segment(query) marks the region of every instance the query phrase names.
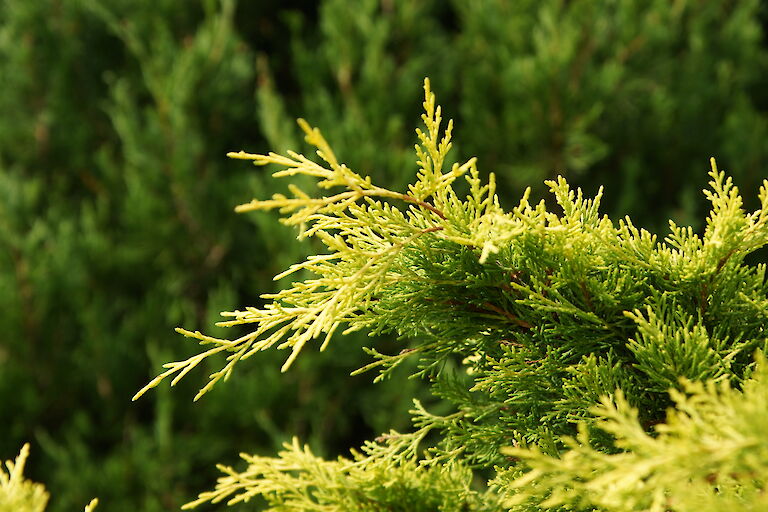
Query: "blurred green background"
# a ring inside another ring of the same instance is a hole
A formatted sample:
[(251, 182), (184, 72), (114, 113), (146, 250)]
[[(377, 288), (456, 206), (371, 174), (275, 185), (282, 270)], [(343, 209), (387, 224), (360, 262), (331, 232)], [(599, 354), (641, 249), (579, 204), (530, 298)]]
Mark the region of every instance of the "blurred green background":
[[(236, 464), (239, 451), (272, 455), (284, 440), (297, 434), (319, 453), (332, 457), (388, 428), (407, 429), (410, 398), (424, 393), (419, 381), (407, 380), (407, 369), (383, 384), (371, 385), (372, 375), (347, 376), (367, 360), (360, 347), (374, 343), (381, 351), (399, 351), (405, 341), (338, 336), (325, 354), (308, 350), (287, 374), (278, 373), (285, 352), (267, 352), (242, 364), (234, 376), (193, 405), (191, 398), (220, 360), (194, 372), (172, 391), (164, 384), (133, 404), (129, 398), (168, 362), (195, 353), (195, 346), (172, 331), (176, 325), (229, 337), (238, 331), (212, 327), (220, 311), (260, 304), (259, 295), (281, 285), (270, 278), (318, 247), (300, 242), (270, 214), (235, 215), (234, 205), (285, 190), (286, 184), (269, 179), (269, 170), (226, 159), (226, 151), (308, 150), (293, 121), (300, 115), (321, 128), (342, 161), (390, 188), (401, 189), (415, 176), (414, 129), (420, 122), (423, 77), (429, 76), (446, 116), (456, 119), (454, 158), (478, 157), (480, 170), (497, 172), (503, 203), (514, 205), (526, 185), (544, 198), (543, 180), (561, 174), (590, 194), (605, 184), (604, 213), (630, 216), (640, 225), (664, 233), (667, 218), (701, 229), (707, 209), (701, 196), (711, 155), (733, 176), (751, 207), (768, 168), (768, 53), (765, 37), (768, 6), (758, 1), (630, 0), (323, 1), (1, 0), (0, 5), (0, 460), (14, 457), (25, 440), (33, 444), (26, 474), (48, 486), (51, 512), (78, 510), (94, 495), (101, 499), (100, 509), (116, 512), (173, 510), (215, 484), (217, 462)], [(235, 508), (257, 511), (258, 502)]]

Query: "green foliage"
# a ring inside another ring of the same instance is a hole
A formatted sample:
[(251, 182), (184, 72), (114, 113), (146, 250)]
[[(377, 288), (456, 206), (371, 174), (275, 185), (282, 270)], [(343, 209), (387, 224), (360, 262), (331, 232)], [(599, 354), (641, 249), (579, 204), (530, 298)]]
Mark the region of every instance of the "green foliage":
[[(374, 432), (407, 428), (410, 397), (419, 397), (429, 438), (445, 428), (462, 434), (464, 421), (449, 403), (486, 407), (487, 415), (465, 439), (479, 460), (500, 458), (497, 445), (483, 441), (499, 427), (490, 422), (499, 401), (469, 387), (487, 376), (473, 369), (502, 355), (477, 356), (474, 323), (502, 318), (525, 329), (508, 315), (506, 295), (490, 286), (516, 271), (477, 263), (477, 249), (492, 263), (505, 253), (514, 225), (503, 214), (476, 226), (473, 242), (457, 253), (445, 229), (419, 235), (388, 261), (373, 261), (369, 270), (403, 271), (413, 279), (442, 279), (427, 292), (401, 280), (379, 308), (383, 316), (402, 292), (424, 297), (409, 316), (358, 324), (383, 335), (369, 340), (372, 365), (393, 381), (374, 390), (365, 375), (348, 382), (340, 377), (359, 365), (363, 337), (350, 334), (324, 353), (295, 359), (293, 371), (279, 375), (280, 353), (262, 352), (260, 365), (241, 365), (239, 376), (193, 407), (188, 400), (224, 362), (206, 360), (173, 395), (165, 388), (130, 407), (127, 400), (146, 380), (149, 367), (194, 356), (193, 347), (172, 343), (168, 325), (183, 325), (193, 332), (213, 323), (218, 312), (246, 303), (261, 311), (274, 299), (255, 297), (254, 291), (275, 291), (271, 278), (323, 245), (318, 239), (297, 245), (271, 214), (233, 218), (232, 205), (283, 190), (261, 175), (215, 157), (238, 147), (253, 153), (302, 147), (292, 128), (298, 114), (320, 127), (346, 164), (385, 189), (406, 195), (413, 175), (410, 127), (420, 108), (414, 84), (427, 74), (439, 85), (462, 127), (454, 152), (464, 159), (472, 155), (499, 175), (500, 202), (519, 196), (522, 187), (562, 173), (590, 193), (603, 183), (608, 191), (602, 209), (615, 217), (630, 212), (637, 226), (657, 226), (667, 218), (702, 229), (698, 192), (702, 157), (714, 153), (749, 191), (764, 177), (767, 75), (758, 1), (723, 2), (459, 1), (389, 1), (260, 2), (201, 0), (180, 4), (171, 0), (5, 0), (0, 3), (0, 323), (0, 453), (13, 453), (26, 439), (38, 444), (31, 478), (46, 483), (52, 495), (50, 511), (73, 510), (96, 494), (115, 512), (171, 510), (213, 478), (212, 461), (235, 457), (232, 448), (265, 455), (296, 434), (319, 456), (334, 456)], [(564, 369), (555, 361), (517, 365), (519, 381), (536, 383), (538, 390), (515, 395), (535, 412), (513, 424), (536, 431), (539, 417), (550, 413), (570, 425), (602, 394), (653, 373), (649, 401), (661, 397), (676, 375), (653, 361), (666, 347), (659, 337), (672, 313), (640, 307), (619, 321), (638, 343), (652, 344), (634, 354), (591, 353)], [(702, 361), (684, 366), (688, 376), (703, 372), (720, 379), (741, 373), (754, 339), (736, 340), (709, 328), (715, 314), (759, 326), (762, 303), (757, 289), (737, 308), (719, 307), (702, 325), (695, 310), (671, 322), (685, 327), (677, 339), (694, 341)], [(422, 351), (425, 377), (447, 367), (433, 390), (446, 401), (437, 404), (418, 379), (404, 380), (417, 366)], [(466, 338), (450, 346), (437, 345), (444, 319), (452, 337), (465, 328)], [(716, 301), (756, 279), (725, 282)], [(304, 267), (277, 284), (284, 289), (310, 275)], [(388, 328), (428, 341), (425, 347), (392, 337)], [(543, 380), (539, 365), (555, 369), (565, 379)], [(680, 341), (669, 354), (678, 362), (691, 347)], [(288, 180), (307, 191), (313, 178), (295, 175)], [(461, 178), (453, 182), (461, 199), (471, 187)], [(554, 411), (535, 405), (540, 397), (558, 401)], [(471, 322), (455, 321), (470, 300)], [(625, 365), (633, 356), (644, 364), (642, 373)], [(390, 237), (414, 230), (397, 223)], [(206, 333), (221, 340), (227, 331), (216, 327)], [(394, 206), (424, 206), (400, 197)], [(745, 196), (747, 211), (758, 208), (753, 196)], [(624, 293), (633, 283), (610, 282)], [(626, 296), (616, 308), (636, 301)]]
[(587, 429), (581, 429), (578, 437), (565, 439), (568, 450), (556, 457), (549, 456), (536, 449), (506, 448), (504, 452), (521, 460), (529, 469), (523, 477), (515, 478), (516, 471), (502, 471), (495, 483), (509, 498), (507, 504), (538, 503), (545, 508), (567, 505), (578, 510), (624, 511), (628, 510), (673, 511), (762, 510), (768, 505), (764, 482), (768, 481), (768, 438), (764, 429), (768, 419), (768, 364), (761, 354), (755, 372), (739, 391), (727, 383), (684, 381), (683, 391), (671, 392), (676, 407), (669, 410), (665, 424), (658, 424), (651, 435), (640, 424), (638, 410), (631, 407), (620, 390), (612, 399), (605, 397), (591, 410), (597, 418), (596, 427), (613, 436), (620, 453), (606, 454), (593, 448)]
[[(233, 157), (254, 160), (256, 164), (280, 164), (288, 168), (274, 176), (306, 175), (321, 178), (320, 188), (344, 187), (349, 190), (327, 197), (313, 199), (296, 186), (292, 186), (293, 200), (278, 193), (270, 200), (241, 205), (238, 210), (279, 208), (283, 213), (296, 212), (284, 221), (288, 224), (301, 226), (299, 237), (318, 237), (332, 253), (313, 257), (277, 276), (276, 280), (303, 268), (320, 277), (294, 284), (293, 288), (262, 297), (274, 301), (263, 309), (252, 308), (223, 314), (235, 320), (219, 323), (224, 326), (254, 323), (258, 325), (257, 329), (233, 341), (219, 339), (181, 329), (182, 334), (199, 339), (202, 344), (214, 344), (213, 348), (179, 363), (165, 364), (169, 369), (147, 385), (134, 399), (166, 377), (178, 372), (173, 385), (208, 356), (224, 351), (232, 352), (225, 367), (211, 375), (211, 381), (197, 394), (198, 399), (220, 379), (228, 377), (237, 362), (272, 346), (291, 332), (280, 348), (292, 347), (292, 353), (282, 368), (287, 369), (306, 343), (324, 333), (326, 338), (320, 350), (325, 348), (332, 335), (342, 323), (352, 323), (350, 330), (358, 330), (366, 319), (359, 315), (389, 282), (390, 269), (401, 251), (421, 236), (447, 228), (435, 224), (435, 219), (449, 220), (441, 210), (448, 199), (443, 193), (454, 179), (471, 169), (476, 180), (477, 174), (472, 161), (462, 166), (455, 165), (447, 175), (441, 172), (443, 159), (450, 148), (450, 123), (445, 136), (438, 142), (440, 107), (435, 108), (427, 83), (426, 116), (427, 134), (418, 132), (423, 145), (417, 151), (421, 168), (418, 182), (410, 187), (409, 194), (396, 193), (373, 185), (369, 177), (363, 177), (339, 162), (318, 130), (311, 128), (301, 119), (300, 124), (307, 134), (307, 141), (317, 147), (318, 156), (328, 164), (328, 169), (291, 151), (288, 157), (231, 153)], [(415, 204), (408, 216), (374, 198), (400, 199)], [(449, 228), (446, 236), (461, 237)], [(435, 196), (435, 206), (424, 201)], [(259, 341), (260, 335), (271, 331), (270, 335)], [(365, 198), (361, 207), (355, 203)], [(427, 211), (426, 217), (418, 208)], [(456, 205), (456, 196), (450, 198)]]
[(451, 40), (451, 30), (442, 19), (450, 15), (450, 5), (432, 0), (421, 2), (363, 0), (354, 3), (354, 10), (346, 0), (326, 0), (319, 3), (316, 25), (294, 12), (288, 19), (290, 57), (264, 55), (261, 61), (258, 97), (260, 123), (271, 148), (280, 151), (297, 147), (293, 129), (295, 117), (304, 117), (314, 124), (323, 126), (327, 136), (352, 167), (367, 170), (377, 182), (386, 183), (393, 189), (402, 189), (411, 181), (409, 170), (412, 160), (410, 131), (411, 119), (420, 112), (418, 96), (413, 94), (413, 85), (429, 74), (437, 83), (450, 82), (457, 76), (459, 63), (453, 56), (459, 47)]
[(215, 491), (201, 494), (199, 499), (184, 506), (187, 510), (207, 501), (216, 503), (235, 495), (226, 504), (231, 505), (248, 501), (255, 496), (263, 495), (271, 508), (279, 510), (339, 510), (425, 512), (437, 510), (446, 511), (491, 510), (490, 503), (481, 501), (479, 494), (471, 489), (472, 473), (465, 468), (456, 465), (441, 468), (421, 466), (411, 455), (398, 459), (375, 443), (369, 443), (358, 453), (353, 453), (354, 459), (339, 458), (335, 461), (326, 461), (314, 456), (307, 447), (301, 447), (295, 438), (291, 444), (286, 443), (278, 458), (256, 457), (243, 454), (243, 458), (249, 465), (249, 469), (241, 473), (229, 467), (219, 467), (230, 476), (221, 478)]
[[(126, 405), (154, 363), (190, 355), (190, 351), (163, 341), (174, 337), (169, 325), (204, 326), (222, 310), (248, 300), (253, 289), (270, 289), (273, 274), (305, 255), (307, 248), (291, 244), (294, 235), (268, 218), (251, 221), (231, 216), (232, 207), (258, 191), (272, 191), (271, 184), (227, 162), (207, 157), (244, 144), (264, 144), (253, 126), (256, 81), (253, 52), (239, 32), (234, 2), (195, 2), (180, 10), (177, 2), (63, 0), (34, 2), (14, 0), (0, 2), (0, 167), (0, 324), (4, 334), (0, 349), (0, 451), (9, 453), (28, 439), (39, 447), (33, 454), (46, 462), (31, 465), (32, 479), (45, 482), (52, 495), (50, 511), (72, 510), (95, 494), (114, 511), (158, 512), (179, 507), (191, 492), (215, 476), (214, 462), (225, 458), (233, 441), (252, 451), (274, 451), (295, 432), (321, 452), (358, 443), (365, 429), (387, 427), (394, 412), (400, 410), (400, 425), (407, 425), (407, 403), (399, 407), (396, 392), (389, 398), (389, 415), (369, 405), (350, 417), (339, 412), (349, 404), (367, 403), (365, 382), (343, 391), (322, 387), (326, 374), (351, 371), (358, 346), (350, 346), (350, 356), (302, 363), (303, 373), (280, 380), (274, 364), (250, 370), (252, 378), (217, 392), (217, 399), (193, 409), (188, 397), (162, 393), (132, 407)], [(245, 416), (236, 406), (245, 399), (254, 405)], [(230, 436), (222, 439), (217, 429), (225, 428)]]
[[(507, 2), (455, 2), (461, 25), (467, 27), (462, 47), (477, 65), (464, 76), (465, 107), (461, 110), (463, 121), (476, 134), (472, 140), (463, 142), (473, 154), (490, 155), (484, 165), (513, 170), (509, 178), (522, 186), (550, 173), (566, 172), (575, 179), (590, 171), (589, 184), (602, 183), (619, 193), (611, 201), (623, 203), (620, 211), (643, 215), (649, 200), (664, 196), (690, 180), (698, 181), (700, 155), (714, 151), (751, 184), (760, 174), (761, 148), (744, 140), (724, 143), (735, 134), (765, 129), (765, 120), (750, 91), (764, 81), (761, 72), (767, 62), (758, 47), (761, 36), (759, 22), (754, 16), (759, 2), (598, 2)], [(497, 108), (473, 108), (480, 102)]]
[[(334, 462), (320, 460), (294, 442), (277, 459), (244, 456), (250, 467), (242, 473), (225, 466), (217, 487), (186, 506), (229, 499), (232, 504), (262, 495), (273, 510), (380, 510), (413, 496), (413, 510), (538, 510), (561, 506), (615, 510), (689, 510), (710, 496), (712, 506), (734, 502), (752, 511), (763, 500), (764, 448), (764, 361), (753, 375), (755, 351), (768, 349), (765, 333), (766, 265), (745, 265), (744, 258), (768, 243), (768, 179), (759, 188), (760, 209), (747, 214), (737, 188), (712, 161), (710, 189), (704, 192), (712, 207), (702, 236), (670, 221), (670, 233), (662, 242), (626, 217), (615, 223), (599, 212), (602, 189), (590, 200), (560, 177), (546, 182), (559, 208), (556, 214), (543, 202), (529, 204), (530, 189), (511, 211), (504, 211), (495, 193), (494, 175), (484, 185), (474, 160), (446, 165), (453, 122), (441, 133), (441, 113), (427, 79), (415, 181), (404, 194), (382, 188), (338, 160), (319, 130), (299, 121), (309, 143), (316, 147), (321, 164), (289, 150), (288, 155), (231, 153), (231, 157), (282, 166), (276, 178), (301, 174), (317, 178), (320, 189), (342, 188), (318, 199), (292, 185), (292, 199), (281, 194), (242, 205), (239, 210), (281, 209), (285, 223), (299, 227), (299, 237), (317, 237), (327, 248), (277, 277), (303, 269), (312, 276), (278, 293), (262, 295), (268, 305), (225, 313), (221, 326), (253, 324), (253, 331), (232, 341), (182, 329), (182, 333), (209, 348), (186, 360), (170, 363), (138, 395), (174, 374), (173, 385), (213, 353), (228, 353), (226, 366), (212, 374), (198, 397), (231, 373), (238, 362), (271, 347), (291, 349), (284, 371), (307, 343), (322, 337), (322, 351), (339, 327), (416, 337), (417, 345), (391, 357), (372, 350), (377, 360), (364, 369), (379, 368), (383, 376), (408, 357), (418, 359), (418, 375), (431, 381), (434, 394), (453, 406), (451, 415), (434, 414), (415, 399), (412, 433), (391, 432), (365, 445), (361, 454)], [(472, 469), (479, 475), (497, 473), (490, 487), (470, 486)], [(453, 184), (463, 176), (469, 194), (462, 198)], [(696, 467), (696, 454), (705, 451), (706, 463)]]
[[(162, 397), (140, 410), (110, 405), (126, 401), (145, 375), (148, 362), (168, 356), (159, 347), (164, 325), (182, 321), (204, 323), (208, 314), (234, 301), (238, 291), (229, 272), (217, 272), (219, 265), (234, 261), (231, 250), (257, 250), (237, 238), (227, 219), (229, 198), (247, 183), (245, 176), (225, 173), (222, 165), (202, 163), (201, 154), (219, 150), (213, 141), (234, 136), (229, 127), (218, 131), (211, 121), (234, 94), (244, 95), (252, 86), (247, 53), (242, 52), (233, 33), (232, 10), (210, 13), (199, 27), (191, 15), (179, 19), (188, 47), (161, 20), (178, 10), (171, 1), (144, 7), (134, 2), (114, 3), (114, 24), (105, 3), (70, 0), (59, 2), (2, 2), (1, 75), (16, 83), (2, 92), (4, 137), (0, 138), (0, 196), (2, 288), (0, 321), (4, 332), (0, 373), (0, 415), (3, 419), (3, 451), (30, 437), (40, 444), (47, 461), (32, 468), (36, 480), (45, 481), (53, 495), (51, 510), (71, 510), (96, 493), (115, 510), (158, 510), (178, 502), (185, 492), (170, 485), (172, 478), (193, 475), (190, 466), (222, 455), (221, 446), (175, 429), (184, 413)], [(147, 453), (170, 455), (176, 452), (199, 454), (180, 466), (165, 460), (148, 461)], [(220, 197), (220, 205), (204, 208), (203, 197)], [(119, 501), (135, 492), (141, 504)], [(137, 25), (116, 22), (132, 15)], [(212, 135), (212, 143), (205, 142), (204, 131)], [(119, 446), (127, 439), (134, 449)]]
[[(43, 485), (31, 482), (23, 477), (24, 468), (29, 454), (29, 444), (25, 444), (15, 461), (6, 461), (7, 473), (0, 466), (0, 512), (44, 512), (49, 496)], [(98, 503), (98, 499), (93, 499), (85, 508), (85, 512), (92, 512)]]
[(0, 510), (11, 512), (41, 512), (45, 509), (49, 496), (42, 484), (37, 484), (24, 479), (23, 474), (24, 468), (29, 452), (29, 445), (25, 444), (15, 461), (6, 461), (7, 473), (0, 467)]
[(320, 127), (352, 168), (365, 169), (377, 181), (400, 191), (410, 181), (402, 171), (410, 162), (410, 140), (404, 136), (419, 108), (411, 93), (413, 82), (430, 75), (461, 125), (459, 159), (474, 156), (505, 179), (500, 180), (502, 200), (514, 198), (527, 186), (563, 174), (571, 184), (592, 191), (602, 184), (613, 191), (604, 207), (613, 217), (629, 214), (640, 225), (662, 231), (670, 217), (687, 224), (701, 221), (707, 206), (698, 195), (702, 157), (715, 153), (746, 189), (757, 188), (764, 174), (766, 121), (768, 63), (756, 0), (739, 2), (661, 1), (632, 0), (615, 2), (545, 0), (527, 1), (483, 0), (479, 1), (363, 2), (351, 13), (345, 0), (325, 0), (318, 11), (319, 34), (298, 19), (293, 26), (290, 75), (282, 58), (274, 60), (284, 79), (263, 80), (260, 89), (261, 112), (270, 113), (266, 135), (273, 149), (296, 148), (288, 126), (299, 115)]

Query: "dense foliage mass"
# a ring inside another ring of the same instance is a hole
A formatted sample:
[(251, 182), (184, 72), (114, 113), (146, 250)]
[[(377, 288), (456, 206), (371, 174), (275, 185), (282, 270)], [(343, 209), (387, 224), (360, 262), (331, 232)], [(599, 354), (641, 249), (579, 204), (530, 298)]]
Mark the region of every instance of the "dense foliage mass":
[[(768, 436), (765, 431), (768, 368), (762, 354), (768, 346), (765, 333), (768, 304), (766, 265), (746, 265), (743, 258), (768, 244), (768, 179), (759, 188), (759, 210), (747, 213), (737, 188), (712, 162), (710, 187), (703, 192), (712, 205), (703, 236), (672, 222), (662, 242), (626, 217), (615, 222), (598, 212), (603, 190), (590, 200), (560, 177), (547, 183), (557, 205), (556, 213), (545, 202), (529, 203), (530, 189), (510, 212), (500, 207), (493, 173), (484, 184), (474, 160), (447, 165), (453, 123), (441, 131), (441, 112), (426, 80), (424, 130), (417, 130), (418, 179), (403, 194), (382, 188), (341, 162), (318, 130), (299, 120), (309, 143), (316, 147), (320, 163), (289, 150), (288, 155), (233, 153), (229, 156), (283, 167), (274, 176), (308, 175), (329, 193), (318, 198), (293, 185), (291, 198), (281, 194), (241, 205), (238, 210), (279, 209), (303, 237), (317, 238), (328, 250), (291, 267), (284, 274), (304, 271), (310, 276), (277, 293), (263, 295), (267, 306), (227, 312), (221, 326), (252, 325), (253, 330), (231, 341), (179, 328), (207, 349), (183, 361), (173, 362), (136, 397), (172, 375), (174, 384), (213, 354), (227, 353), (227, 364), (198, 392), (200, 397), (243, 360), (274, 346), (291, 351), (282, 369), (286, 370), (306, 345), (321, 338), (323, 351), (339, 328), (391, 333), (418, 339), (416, 345), (392, 356), (370, 350), (382, 377), (406, 359), (418, 359), (417, 377), (430, 381), (433, 393), (453, 406), (450, 415), (433, 414), (416, 399), (411, 433), (391, 431), (366, 444), (348, 460), (324, 461), (294, 440), (278, 458), (243, 455), (249, 466), (242, 473), (226, 466), (217, 488), (186, 506), (229, 499), (230, 505), (261, 495), (273, 510), (540, 510), (566, 507), (604, 511), (657, 510), (755, 510), (766, 503), (763, 487), (768, 476)], [(473, 485), (473, 471), (492, 478), (486, 486)], [(468, 195), (459, 196), (457, 181), (465, 180)]]
[[(218, 312), (246, 303), (262, 310), (271, 301), (255, 294), (289, 287), (294, 275), (272, 284), (271, 277), (321, 247), (320, 242), (292, 243), (294, 232), (276, 223), (277, 214), (232, 216), (232, 205), (283, 190), (282, 185), (218, 156), (238, 147), (253, 153), (305, 148), (292, 126), (298, 114), (320, 127), (350, 168), (361, 169), (388, 190), (405, 193), (412, 178), (412, 124), (421, 110), (417, 82), (429, 74), (459, 122), (461, 144), (452, 150), (460, 160), (472, 156), (499, 175), (499, 200), (507, 211), (526, 185), (563, 175), (592, 195), (604, 183), (603, 210), (615, 219), (629, 212), (637, 225), (657, 232), (668, 217), (701, 232), (706, 204), (700, 194), (702, 159), (714, 153), (744, 189), (756, 189), (765, 174), (768, 98), (768, 63), (760, 2), (528, 0), (437, 1), (371, 0), (276, 1), (194, 0), (180, 8), (176, 0), (3, 0), (0, 4), (0, 324), (0, 458), (11, 458), (26, 441), (32, 445), (27, 472), (51, 491), (50, 512), (78, 511), (94, 495), (113, 512), (172, 510), (214, 478), (213, 461), (235, 462), (235, 447), (248, 453), (272, 454), (295, 434), (319, 457), (335, 456), (388, 428), (407, 431), (411, 396), (436, 416), (456, 414), (420, 381), (406, 377), (417, 370), (417, 358), (405, 358), (387, 386), (372, 386), (366, 375), (342, 378), (360, 364), (363, 344), (382, 354), (419, 347), (409, 341), (348, 335), (331, 350), (295, 360), (292, 371), (279, 375), (279, 351), (260, 353), (260, 364), (241, 365), (240, 376), (193, 406), (191, 399), (220, 361), (206, 361), (171, 393), (165, 387), (132, 405), (127, 400), (150, 378), (149, 368), (195, 355), (191, 346), (174, 343), (169, 326), (182, 325), (194, 332), (214, 323)], [(306, 189), (312, 179), (294, 175), (287, 180)], [(532, 188), (531, 203), (546, 195), (541, 187)], [(758, 207), (753, 195), (744, 196), (748, 211)], [(222, 338), (227, 330), (211, 327), (205, 333)]]

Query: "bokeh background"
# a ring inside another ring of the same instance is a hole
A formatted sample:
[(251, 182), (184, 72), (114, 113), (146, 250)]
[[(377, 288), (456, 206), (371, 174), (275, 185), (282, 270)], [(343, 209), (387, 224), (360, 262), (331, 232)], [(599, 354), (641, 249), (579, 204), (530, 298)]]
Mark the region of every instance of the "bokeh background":
[[(215, 484), (217, 462), (236, 464), (239, 451), (271, 455), (294, 434), (331, 458), (388, 428), (407, 429), (410, 399), (425, 392), (405, 369), (385, 383), (371, 385), (372, 375), (348, 376), (368, 359), (360, 348), (371, 343), (383, 351), (399, 351), (408, 340), (339, 336), (324, 354), (308, 349), (286, 375), (278, 372), (285, 353), (272, 351), (242, 363), (234, 376), (193, 405), (192, 398), (221, 360), (193, 372), (172, 391), (165, 383), (133, 404), (129, 398), (168, 362), (192, 355), (197, 347), (172, 331), (177, 325), (227, 337), (238, 333), (213, 326), (219, 311), (260, 304), (259, 295), (281, 286), (270, 277), (317, 249), (266, 213), (235, 215), (233, 206), (286, 189), (263, 169), (225, 158), (226, 151), (308, 150), (293, 120), (300, 115), (321, 128), (343, 161), (389, 188), (403, 189), (416, 172), (413, 144), (421, 110), (423, 77), (429, 76), (447, 117), (456, 119), (454, 158), (478, 157), (481, 172), (496, 172), (503, 203), (513, 205), (529, 184), (537, 197), (546, 197), (542, 181), (560, 174), (590, 194), (605, 185), (604, 212), (664, 234), (667, 218), (702, 229), (707, 211), (702, 195), (710, 155), (736, 179), (750, 207), (756, 205), (757, 186), (768, 173), (768, 4), (754, 0), (568, 0), (323, 0), (316, 2), (293, 0), (1, 0), (0, 5), (0, 459), (12, 458), (26, 440), (33, 444), (26, 475), (48, 486), (51, 512), (79, 510), (95, 495), (108, 512), (171, 511)], [(236, 506), (239, 510), (259, 510), (259, 502)]]

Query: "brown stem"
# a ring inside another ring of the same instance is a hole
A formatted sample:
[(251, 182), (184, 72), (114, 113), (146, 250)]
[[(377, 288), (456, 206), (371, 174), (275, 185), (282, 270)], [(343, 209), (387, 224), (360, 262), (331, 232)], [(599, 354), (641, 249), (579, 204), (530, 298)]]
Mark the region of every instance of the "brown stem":
[(515, 315), (496, 306), (486, 301), (483, 305), (487, 308), (506, 317), (516, 324), (522, 327), (528, 329), (532, 329), (533, 325), (519, 318)]
[(398, 194), (399, 198), (405, 201), (413, 203), (426, 209), (438, 215), (441, 219), (446, 220), (445, 215), (438, 209), (426, 202), (418, 200), (415, 198), (406, 194)]
[(731, 251), (719, 260), (716, 268), (715, 272), (719, 272), (727, 262), (730, 258), (736, 251), (736, 249), (732, 249)]
[(590, 311), (594, 312), (594, 308), (588, 291), (586, 288), (584, 281), (580, 281), (579, 284), (583, 295), (590, 310)]
[(420, 234), (425, 234), (442, 230), (445, 228), (442, 226), (433, 226), (433, 227), (426, 229), (420, 232)]

